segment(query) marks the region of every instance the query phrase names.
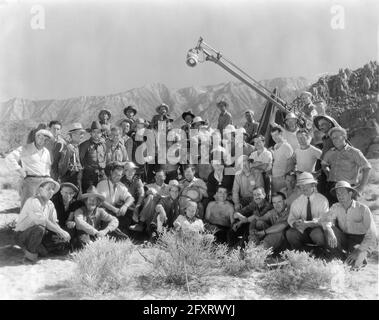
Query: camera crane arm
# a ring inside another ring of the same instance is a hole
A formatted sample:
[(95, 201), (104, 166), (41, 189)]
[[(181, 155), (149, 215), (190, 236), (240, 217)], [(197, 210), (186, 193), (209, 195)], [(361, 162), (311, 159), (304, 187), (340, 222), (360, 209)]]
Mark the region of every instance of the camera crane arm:
[[(199, 63), (206, 61), (211, 61), (218, 65), (262, 96), (270, 102), (280, 110), (286, 113), (293, 112), (301, 119), (306, 119), (302, 112), (296, 112), (294, 107), (292, 107), (285, 101), (278, 96), (275, 91), (272, 92), (250, 76), (245, 72), (229, 60), (225, 58), (222, 54), (203, 41), (201, 36), (196, 46), (188, 51), (186, 62), (188, 66), (195, 67)], [(203, 55), (204, 59), (203, 60), (199, 60), (200, 55)]]

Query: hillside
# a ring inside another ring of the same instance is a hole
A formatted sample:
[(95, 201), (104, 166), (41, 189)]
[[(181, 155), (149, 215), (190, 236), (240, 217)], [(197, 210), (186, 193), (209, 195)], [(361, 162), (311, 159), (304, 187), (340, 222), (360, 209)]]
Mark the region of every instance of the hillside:
[[(223, 96), (228, 98), (232, 106), (230, 110), (237, 124), (241, 124), (244, 110), (251, 109), (255, 111), (258, 120), (264, 108), (264, 99), (247, 86), (239, 82), (230, 82), (202, 87), (190, 87), (178, 89), (171, 89), (162, 84), (152, 84), (139, 88), (131, 89), (121, 93), (104, 96), (85, 96), (61, 100), (40, 100), (36, 101), (19, 98), (15, 98), (0, 104), (0, 130), (3, 134), (0, 141), (0, 152), (5, 152), (22, 142), (22, 136), (32, 127), (41, 122), (45, 122), (55, 119), (61, 120), (65, 125), (77, 120), (87, 127), (96, 118), (100, 109), (107, 108), (112, 112), (113, 117), (112, 122), (123, 117), (123, 108), (128, 105), (132, 105), (138, 108), (138, 116), (150, 120), (155, 113), (156, 106), (163, 102), (169, 105), (171, 114), (176, 120), (177, 125), (181, 123), (181, 115), (184, 110), (190, 110), (208, 120), (213, 125), (217, 122), (218, 112), (215, 103), (218, 97)], [(272, 90), (277, 87), (283, 98), (291, 101), (301, 91), (310, 84), (305, 78), (277, 78), (275, 79), (262, 81), (263, 85)]]

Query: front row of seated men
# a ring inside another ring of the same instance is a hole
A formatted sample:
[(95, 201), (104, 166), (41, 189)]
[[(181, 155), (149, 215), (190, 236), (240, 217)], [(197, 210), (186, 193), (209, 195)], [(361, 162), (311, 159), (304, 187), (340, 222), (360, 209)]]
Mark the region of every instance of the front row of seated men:
[[(201, 201), (190, 196), (191, 183), (179, 183), (176, 179), (164, 184), (164, 171), (156, 172), (156, 183), (148, 186), (146, 193), (136, 176), (128, 176), (129, 188), (122, 182), (125, 166), (115, 163), (108, 167), (107, 179), (100, 181), (96, 188), (92, 187), (75, 200), (79, 190), (75, 185), (66, 182), (60, 185), (51, 178), (44, 179), (37, 188), (35, 195), (28, 199), (22, 209), (16, 225), (16, 241), (23, 249), (27, 260), (36, 261), (39, 255), (44, 257), (49, 252), (64, 248), (80, 248), (99, 237), (109, 236), (125, 240), (133, 229), (133, 222), (141, 222), (153, 241), (165, 227), (198, 232), (209, 231), (214, 233), (216, 241), (227, 242), (231, 246), (242, 245), (249, 241), (271, 248), (275, 254), (285, 249), (308, 250), (313, 247), (321, 248), (328, 256), (344, 259), (353, 266), (359, 267), (366, 263), (366, 256), (377, 247), (376, 228), (372, 213), (368, 207), (356, 200), (358, 193), (348, 182), (338, 181), (332, 191), (339, 201), (329, 208), (328, 200), (317, 191), (317, 182), (311, 173), (303, 172), (298, 176), (297, 186), (302, 193), (288, 206), (285, 194), (280, 192), (274, 193), (269, 204), (263, 187), (256, 187), (253, 191), (253, 200), (248, 204), (237, 211), (228, 197), (227, 190), (223, 185), (218, 187), (213, 201), (207, 203), (205, 213)], [(206, 189), (200, 182), (192, 178), (192, 183), (206, 195)], [(145, 193), (141, 198), (141, 191)], [(140, 210), (136, 210), (137, 204)]]

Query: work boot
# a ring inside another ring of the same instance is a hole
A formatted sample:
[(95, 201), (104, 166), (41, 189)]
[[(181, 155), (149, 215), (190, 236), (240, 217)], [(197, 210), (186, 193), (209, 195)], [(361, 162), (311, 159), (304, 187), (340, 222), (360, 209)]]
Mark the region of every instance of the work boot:
[(48, 252), (44, 245), (42, 244), (40, 244), (37, 248), (37, 254), (42, 257), (46, 257), (48, 256)]
[(24, 262), (30, 262), (35, 263), (38, 259), (38, 254), (36, 253), (32, 253), (25, 249), (24, 250)]

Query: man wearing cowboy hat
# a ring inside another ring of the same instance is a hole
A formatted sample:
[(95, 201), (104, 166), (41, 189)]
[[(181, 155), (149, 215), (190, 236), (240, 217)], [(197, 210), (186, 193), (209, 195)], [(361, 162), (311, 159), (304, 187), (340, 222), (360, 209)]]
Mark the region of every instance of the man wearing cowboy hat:
[(185, 122), (185, 123), (181, 128), (186, 134), (187, 139), (189, 139), (189, 131), (191, 128), (192, 123), (195, 116), (191, 111), (187, 111), (183, 113), (182, 114), (182, 118)]
[(223, 133), (223, 131), (227, 125), (231, 124), (232, 126), (233, 122), (233, 121), (231, 113), (227, 111), (228, 103), (225, 99), (218, 101), (217, 104), (216, 104), (220, 111), (220, 115), (219, 115), (217, 128), (220, 132), (221, 136)]
[(320, 218), (324, 216), (329, 210), (329, 204), (327, 198), (317, 192), (316, 186), (317, 182), (311, 173), (303, 172), (298, 176), (297, 183), (302, 193), (291, 205), (288, 219), (288, 223), (291, 228), (286, 233), (286, 237), (293, 250), (305, 250), (309, 247), (305, 244), (311, 243), (319, 246), (323, 246), (324, 240), (324, 235), (321, 227)]
[(90, 129), (86, 130), (90, 132), (91, 137), (87, 140), (83, 142), (79, 145), (79, 150), (80, 160), (83, 168), (82, 181), (81, 180), (82, 191), (85, 192), (92, 185), (96, 185), (101, 180), (105, 178), (105, 174), (104, 171), (106, 163), (106, 146), (104, 141), (102, 138), (102, 129), (101, 124), (97, 121), (93, 121)]
[(79, 145), (82, 141), (85, 133), (85, 130), (80, 123), (74, 123), (68, 128), (68, 133), (70, 141), (65, 145), (60, 153), (57, 166), (58, 172), (58, 181), (65, 182), (69, 182), (80, 187), (81, 176), (82, 172), (82, 166), (80, 162)]
[(56, 211), (54, 205), (50, 200), (53, 195), (59, 190), (60, 185), (50, 177), (41, 180), (35, 191), (35, 195), (27, 199), (27, 200), (22, 208), (15, 227), (15, 239), (17, 244), (21, 246), (25, 254), (25, 259), (35, 262), (38, 258), (38, 255), (45, 256), (49, 253), (44, 245), (47, 245), (46, 236), (48, 231), (55, 233), (66, 242), (70, 241), (70, 235), (59, 226)]
[(126, 120), (130, 121), (131, 124), (133, 124), (135, 120), (135, 116), (137, 113), (137, 109), (130, 105), (126, 107), (125, 107), (123, 111), (124, 115), (126, 116)]
[(75, 247), (80, 248), (100, 237), (100, 238), (112, 233), (117, 229), (119, 223), (117, 218), (107, 213), (104, 209), (99, 207), (105, 199), (105, 197), (99, 193), (95, 187), (91, 186), (87, 192), (81, 195), (80, 200), (84, 201), (84, 205), (77, 209), (74, 213), (76, 228)]
[(346, 259), (346, 263), (356, 268), (360, 267), (364, 264), (368, 254), (374, 251), (377, 247), (378, 242), (376, 226), (370, 209), (365, 205), (355, 200), (358, 195), (357, 190), (351, 186), (347, 181), (338, 181), (331, 192), (335, 193), (339, 202), (332, 205), (328, 214), (324, 216), (323, 223), (327, 247), (331, 250), (332, 256)]
[(246, 110), (244, 114), (246, 119), (246, 122), (243, 127), (246, 131), (247, 136), (246, 141), (247, 143), (252, 144), (253, 142), (253, 137), (257, 134), (259, 125), (259, 123), (255, 121), (254, 116), (254, 112), (251, 110)]
[(43, 179), (50, 176), (52, 162), (51, 155), (48, 149), (45, 147), (49, 139), (53, 139), (54, 138), (51, 132), (45, 129), (40, 129), (35, 133), (35, 137), (33, 142), (20, 147), (11, 152), (6, 158), (6, 160), (10, 167), (16, 169), (19, 174), (23, 178), (19, 192), (21, 199), (21, 209), (25, 202), (29, 197), (33, 196), (37, 187)]
[(158, 121), (165, 121), (169, 118), (168, 111), (169, 113), (169, 108), (167, 104), (163, 103), (158, 106), (157, 106), (156, 110), (157, 114), (153, 116), (150, 125), (152, 129), (158, 129)]
[(104, 109), (99, 112), (98, 117), (99, 121), (101, 125), (102, 135), (105, 140), (107, 140), (108, 139), (111, 127), (110, 118), (111, 120), (111, 113), (109, 110), (105, 109)]
[[(328, 131), (334, 145), (331, 149), (326, 152), (322, 159), (321, 165), (324, 172), (327, 177), (327, 186), (328, 190), (332, 189), (337, 181), (346, 181), (356, 186), (358, 192), (362, 192), (364, 188), (368, 183), (369, 175), (372, 166), (359, 149), (353, 147), (347, 143), (347, 134), (346, 130), (340, 127), (335, 127)], [(336, 198), (330, 195), (329, 201), (332, 203), (338, 202)], [(362, 176), (360, 180), (358, 180), (360, 171), (362, 172)]]

